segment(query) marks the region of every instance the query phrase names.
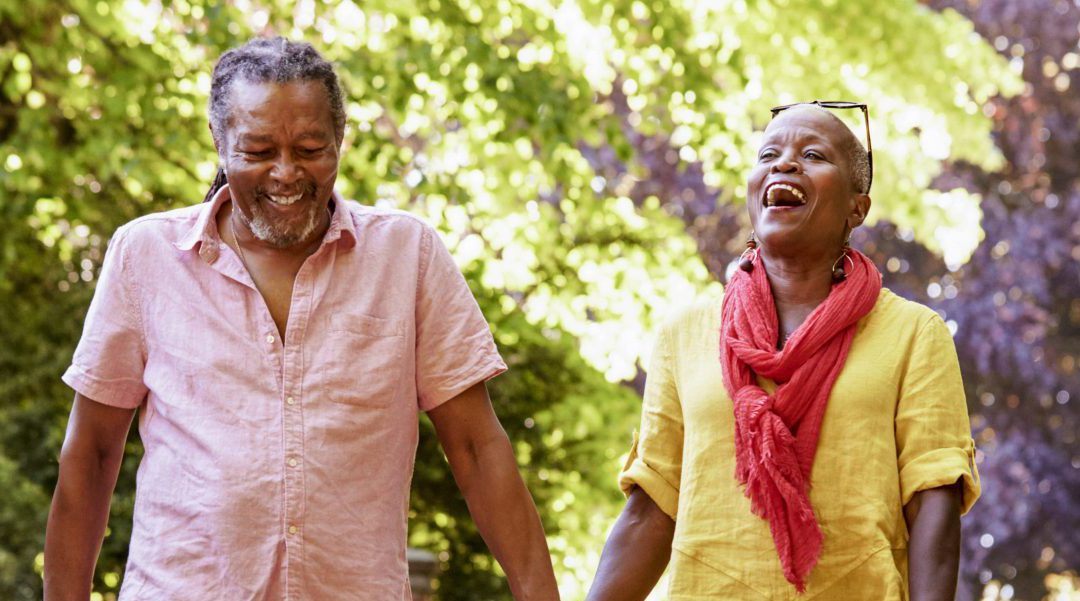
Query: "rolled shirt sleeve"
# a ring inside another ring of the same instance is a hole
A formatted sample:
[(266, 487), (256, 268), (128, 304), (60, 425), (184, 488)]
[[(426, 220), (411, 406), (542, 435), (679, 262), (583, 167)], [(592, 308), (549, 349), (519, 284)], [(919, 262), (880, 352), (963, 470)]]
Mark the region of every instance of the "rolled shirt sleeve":
[(419, 272), (416, 312), (416, 385), (420, 410), (428, 411), (453, 398), (475, 384), (495, 377), (508, 369), (497, 351), (490, 328), (458, 267), (436, 232), (431, 227), (425, 227), (422, 242), (422, 260), (427, 263)]
[(73, 356), (72, 363), (62, 376), (62, 380), (77, 392), (94, 401), (117, 407), (133, 409), (141, 404), (147, 393), (143, 378), (146, 361), (146, 349), (139, 305), (132, 283), (128, 258), (128, 226), (116, 232), (107, 249), (91, 304), (86, 317), (82, 336)]
[(683, 438), (683, 415), (673, 371), (673, 358), (668, 327), (660, 331), (651, 356), (644, 393), (642, 414), (639, 432), (635, 433), (634, 440), (628, 459), (619, 477), (620, 487), (627, 496), (635, 486), (642, 488), (661, 510), (674, 520), (677, 515), (682, 464)]
[(917, 492), (962, 481), (963, 493), (961, 514), (966, 513), (980, 496), (981, 488), (974, 457), (974, 451), (959, 364), (951, 334), (942, 319), (935, 314), (920, 329), (901, 386), (895, 425), (902, 504), (906, 505)]

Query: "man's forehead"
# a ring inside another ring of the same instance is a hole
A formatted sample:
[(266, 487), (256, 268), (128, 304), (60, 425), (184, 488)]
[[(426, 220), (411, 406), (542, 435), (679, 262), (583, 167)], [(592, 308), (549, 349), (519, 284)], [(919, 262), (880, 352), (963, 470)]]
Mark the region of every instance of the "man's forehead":
[(235, 107), (240, 108), (255, 109), (268, 103), (296, 102), (303, 103), (310, 103), (329, 107), (329, 97), (324, 87), (320, 82), (313, 80), (294, 80), (285, 82), (263, 81), (253, 81), (244, 77), (233, 82), (230, 92), (230, 99)]
[[(256, 144), (273, 142), (275, 137), (272, 133), (268, 133), (264, 130), (259, 128), (252, 128), (243, 123), (235, 125), (236, 132), (235, 137), (237, 141)], [(295, 132), (291, 139), (300, 140), (323, 140), (332, 134), (325, 128), (314, 127)]]
[(286, 126), (297, 131), (299, 135), (307, 134), (322, 137), (333, 127), (329, 96), (319, 81), (299, 80), (281, 83), (238, 80), (233, 84), (230, 96), (228, 120), (229, 128), (234, 129), (239, 136), (267, 136), (273, 132), (263, 131), (267, 126), (273, 129)]

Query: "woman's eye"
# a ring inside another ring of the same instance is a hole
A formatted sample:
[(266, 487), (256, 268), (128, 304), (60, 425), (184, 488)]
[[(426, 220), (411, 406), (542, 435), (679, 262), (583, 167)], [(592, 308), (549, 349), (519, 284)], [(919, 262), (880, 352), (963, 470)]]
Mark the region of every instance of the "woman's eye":
[(244, 155), (255, 158), (265, 158), (269, 157), (272, 153), (272, 151), (265, 149), (253, 149), (249, 150), (243, 150), (241, 151)]
[(306, 155), (313, 155), (318, 153), (322, 151), (324, 147), (309, 148), (307, 147), (301, 147), (300, 152)]
[(804, 156), (815, 160), (820, 160), (824, 158), (821, 154), (815, 151), (807, 151)]
[(759, 156), (759, 160), (764, 160), (774, 158), (777, 154), (771, 150), (767, 150), (762, 152)]

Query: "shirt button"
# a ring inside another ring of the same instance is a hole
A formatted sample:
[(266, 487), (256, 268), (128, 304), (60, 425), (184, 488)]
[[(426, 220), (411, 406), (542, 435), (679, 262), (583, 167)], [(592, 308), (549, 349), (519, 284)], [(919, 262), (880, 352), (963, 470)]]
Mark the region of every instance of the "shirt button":
[(289, 534), (295, 534), (298, 532), (298, 528), (294, 525), (289, 525), (288, 530)]
[(295, 404), (295, 400), (294, 397), (290, 396), (288, 398), (287, 396), (286, 403), (289, 405), (293, 405)]
[(291, 467), (295, 467), (299, 464), (296, 458), (290, 458), (288, 461), (288, 465)]
[(269, 343), (271, 344), (275, 342), (275, 337), (272, 335), (268, 335), (266, 338), (267, 343)]

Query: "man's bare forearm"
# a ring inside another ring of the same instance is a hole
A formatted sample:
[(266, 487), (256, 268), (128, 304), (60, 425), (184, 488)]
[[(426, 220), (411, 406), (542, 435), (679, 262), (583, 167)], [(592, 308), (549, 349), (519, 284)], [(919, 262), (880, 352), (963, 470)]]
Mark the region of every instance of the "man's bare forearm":
[(94, 570), (107, 522), (112, 492), (115, 486), (123, 454), (123, 447), (133, 411), (107, 407), (77, 396), (69, 424), (67, 436), (60, 457), (59, 476), (47, 523), (44, 559), (44, 601), (84, 601), (90, 596)]
[(543, 527), (532, 498), (519, 473), (510, 443), (503, 434), (492, 438), (473, 450), (465, 461), (451, 461), (452, 470), (478, 529), (492, 553), (502, 566), (507, 575), (512, 594), (517, 601), (557, 600), (559, 596)]
[(631, 493), (626, 506), (620, 515), (604, 548), (594, 582), (587, 596), (587, 601), (639, 601), (645, 599), (655, 586), (669, 562), (675, 525), (674, 521), (658, 507), (642, 489), (636, 487)]
[(905, 508), (909, 531), (909, 547), (908, 551), (910, 595), (911, 601), (951, 601), (955, 598), (960, 550), (960, 503), (961, 493), (958, 484), (919, 492)]
[(84, 600), (90, 597), (93, 573), (107, 521), (111, 492), (115, 477), (110, 482), (101, 469), (87, 469), (78, 475), (71, 473), (79, 468), (74, 468), (62, 475), (53, 498), (46, 532), (44, 585), (46, 601)]

